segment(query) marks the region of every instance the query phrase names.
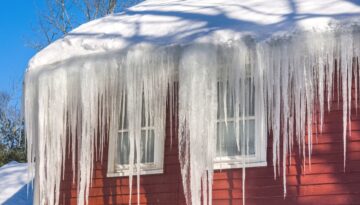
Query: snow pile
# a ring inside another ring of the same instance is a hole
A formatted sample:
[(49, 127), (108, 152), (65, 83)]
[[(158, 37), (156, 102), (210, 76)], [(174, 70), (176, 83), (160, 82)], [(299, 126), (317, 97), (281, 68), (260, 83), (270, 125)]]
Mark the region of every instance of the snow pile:
[[(28, 142), (28, 155), (31, 165), (30, 171), (35, 177), (35, 204), (58, 204), (60, 183), (64, 167), (67, 145), (71, 148), (73, 169), (78, 181), (78, 204), (86, 204), (92, 179), (94, 158), (102, 159), (104, 142), (110, 135), (109, 152), (115, 151), (119, 126), (128, 128), (130, 143), (130, 197), (133, 174), (137, 176), (137, 186), (139, 190), (140, 135), (142, 126), (154, 127), (155, 136), (165, 136), (166, 106), (175, 114), (175, 96), (178, 95), (179, 137), (179, 155), (185, 195), (188, 205), (211, 204), (212, 198), (211, 190), (217, 129), (217, 118), (220, 112), (235, 119), (235, 130), (237, 146), (243, 155), (249, 147), (249, 125), (242, 118), (249, 115), (254, 108), (250, 102), (256, 97), (257, 130), (261, 140), (265, 141), (268, 133), (273, 135), (273, 155), (274, 177), (283, 172), (284, 192), (286, 196), (286, 165), (288, 156), (296, 143), (304, 162), (307, 157), (311, 162), (312, 142), (312, 123), (319, 121), (322, 126), (324, 110), (331, 107), (324, 102), (331, 101), (334, 88), (340, 90), (343, 102), (344, 167), (345, 163), (347, 126), (351, 108), (351, 85), (354, 78), (356, 98), (360, 90), (358, 57), (360, 53), (360, 26), (356, 23), (360, 18), (360, 7), (347, 1), (322, 1), (314, 4), (309, 1), (273, 1), (270, 6), (268, 1), (222, 1), (218, 0), (204, 1), (165, 1), (152, 0), (139, 5), (122, 14), (107, 17), (84, 25), (42, 51), (31, 62), (25, 80), (24, 98), (26, 130)], [(314, 118), (316, 112), (320, 112), (320, 117)], [(218, 103), (225, 105), (220, 111)], [(157, 29), (150, 29), (155, 23)], [(307, 147), (305, 136), (310, 143)], [(178, 92), (174, 88), (178, 82)]]
[(27, 184), (31, 181), (28, 177), (28, 167), (26, 163), (19, 163), (14, 161), (5, 165), (0, 168), (0, 180), (1, 178), (0, 187), (0, 204), (9, 205), (23, 204), (24, 205), (32, 205), (32, 192), (29, 186), (29, 192), (27, 192)]

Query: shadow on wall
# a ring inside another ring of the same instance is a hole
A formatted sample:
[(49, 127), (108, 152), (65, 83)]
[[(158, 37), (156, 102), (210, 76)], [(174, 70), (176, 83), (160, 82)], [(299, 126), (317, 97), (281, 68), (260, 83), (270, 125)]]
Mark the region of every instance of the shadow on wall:
[(29, 188), (28, 185), (25, 185), (17, 192), (6, 201), (5, 201), (3, 205), (33, 205), (33, 190), (30, 184), (29, 183)]
[[(298, 204), (314, 204), (315, 201), (319, 203), (344, 204), (358, 204), (360, 199), (357, 188), (360, 184), (360, 177), (358, 161), (359, 160), (358, 153), (360, 143), (359, 132), (359, 124), (360, 126), (359, 115), (352, 109), (351, 130), (348, 126), (347, 136), (346, 169), (344, 172), (343, 144), (342, 133), (343, 126), (342, 121), (342, 102), (337, 102), (336, 96), (332, 102), (331, 111), (324, 113), (324, 123), (322, 132), (319, 124), (313, 126), (313, 149), (311, 159), (311, 167), (306, 159), (306, 168), (302, 167), (302, 157), (298, 155), (296, 150), (294, 150), (296, 172), (292, 171), (293, 167), (287, 166), (290, 173), (288, 177), (288, 197), (295, 197)], [(354, 97), (352, 100), (352, 107), (354, 107)]]

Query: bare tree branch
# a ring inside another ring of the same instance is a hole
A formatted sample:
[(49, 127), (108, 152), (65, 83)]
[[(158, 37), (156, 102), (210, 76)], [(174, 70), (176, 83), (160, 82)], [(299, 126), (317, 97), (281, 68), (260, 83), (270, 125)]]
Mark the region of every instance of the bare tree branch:
[(117, 0), (46, 0), (46, 8), (38, 12), (38, 20), (36, 29), (34, 30), (38, 37), (38, 39), (33, 39), (26, 44), (36, 50), (40, 50), (57, 39), (65, 35), (75, 27), (81, 24), (92, 20), (98, 18), (118, 12), (143, 0), (125, 0), (121, 1)]

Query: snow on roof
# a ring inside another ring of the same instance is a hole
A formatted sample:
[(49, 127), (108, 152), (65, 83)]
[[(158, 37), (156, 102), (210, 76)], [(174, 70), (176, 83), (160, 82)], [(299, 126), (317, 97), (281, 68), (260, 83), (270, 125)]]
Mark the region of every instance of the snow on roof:
[(0, 168), (0, 204), (9, 205), (15, 205), (19, 204), (26, 205), (32, 205), (32, 190), (33, 189), (29, 188), (29, 195), (28, 196), (27, 186), (25, 186), (29, 183), (28, 176), (28, 169), (27, 163), (20, 163), (13, 161), (1, 167)]
[(323, 0), (319, 1), (309, 0), (245, 0), (241, 1), (237, 0), (149, 0), (128, 9), (122, 13), (109, 16), (87, 23), (79, 27), (41, 51), (29, 62), (29, 69), (44, 66), (76, 57), (112, 51), (116, 52), (125, 50), (139, 44), (162, 45), (185, 44), (196, 42), (225, 42), (242, 38), (249, 35), (259, 42), (277, 35), (281, 35), (299, 31), (312, 31), (319, 32), (331, 29), (340, 25), (358, 24), (360, 15), (360, 0)]

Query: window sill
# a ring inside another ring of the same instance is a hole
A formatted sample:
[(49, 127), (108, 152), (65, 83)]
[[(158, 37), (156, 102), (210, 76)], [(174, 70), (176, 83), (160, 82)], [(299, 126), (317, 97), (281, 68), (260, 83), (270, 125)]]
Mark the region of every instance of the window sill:
[[(149, 169), (141, 170), (140, 173), (141, 176), (144, 175), (162, 174), (164, 173), (164, 172), (162, 168), (155, 168), (153, 169)], [(107, 177), (120, 177), (129, 176), (130, 174), (129, 170), (125, 170), (123, 171), (119, 171), (112, 173), (107, 173)], [(136, 176), (136, 170), (134, 170), (133, 176)]]
[[(237, 161), (227, 162), (223, 161), (225, 162), (215, 162), (214, 165), (214, 170), (218, 170), (229, 169), (243, 168), (244, 166), (242, 162), (241, 161)], [(245, 168), (258, 167), (263, 167), (267, 166), (267, 162), (265, 161), (258, 161), (256, 162), (248, 162), (245, 164)]]

